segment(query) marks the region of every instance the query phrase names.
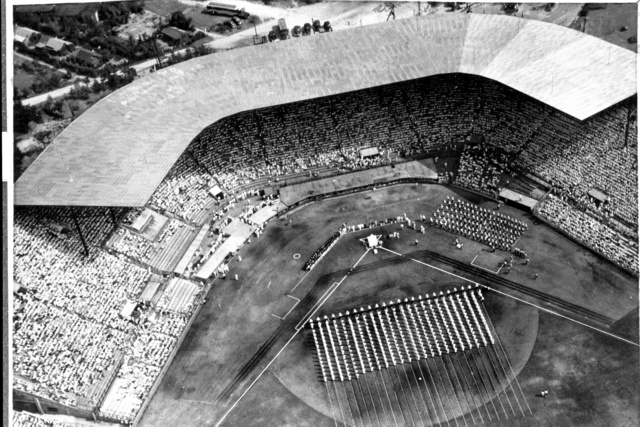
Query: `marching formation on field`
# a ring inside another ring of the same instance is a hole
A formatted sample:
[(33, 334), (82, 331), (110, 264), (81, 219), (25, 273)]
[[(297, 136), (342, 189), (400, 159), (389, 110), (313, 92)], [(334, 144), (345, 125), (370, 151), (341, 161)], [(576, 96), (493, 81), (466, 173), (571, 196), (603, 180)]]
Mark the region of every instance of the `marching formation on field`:
[(509, 250), (527, 228), (524, 222), (493, 210), (488, 210), (477, 205), (447, 196), (447, 198), (430, 219), (430, 223), (447, 230), (488, 245), (494, 249)]

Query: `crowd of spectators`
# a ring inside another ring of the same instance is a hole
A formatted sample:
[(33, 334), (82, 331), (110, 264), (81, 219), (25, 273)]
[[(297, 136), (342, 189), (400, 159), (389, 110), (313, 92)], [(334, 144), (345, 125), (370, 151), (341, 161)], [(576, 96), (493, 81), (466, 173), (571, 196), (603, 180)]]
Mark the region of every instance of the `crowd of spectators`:
[(476, 146), (466, 145), (463, 149), (459, 162), (459, 166), (454, 184), (460, 186), (465, 187), (490, 196), (496, 198), (499, 191), (500, 178), (503, 171), (502, 165), (496, 162), (495, 150), (483, 145)]
[(637, 241), (625, 238), (610, 227), (588, 213), (553, 195), (549, 195), (542, 203), (538, 212), (543, 218), (561, 229), (574, 238), (580, 241), (623, 268), (634, 273), (638, 274), (638, 246)]
[(21, 213), (36, 220), (47, 228), (51, 232), (63, 238), (69, 237), (79, 240), (79, 234), (74, 221), (74, 216), (85, 240), (89, 245), (99, 245), (105, 242), (112, 233), (116, 227), (117, 222), (121, 220), (131, 211), (125, 208), (112, 208), (90, 207), (80, 209), (71, 207), (30, 207), (22, 209)]
[(321, 247), (317, 249), (304, 266), (304, 270), (311, 270), (334, 245), (345, 231), (346, 230), (342, 230), (333, 234)]
[[(95, 221), (101, 226), (88, 227), (89, 254), (85, 255), (77, 234), (72, 231), (61, 231), (67, 218), (52, 218), (48, 210), (27, 209), (16, 212), (14, 224), (14, 280), (22, 287), (14, 294), (13, 345), (13, 370), (15, 375), (14, 388), (71, 406), (98, 404), (101, 395), (96, 391), (104, 389), (125, 353), (130, 351), (136, 363), (147, 366), (138, 371), (118, 374), (127, 378), (132, 375), (131, 383), (151, 384), (176, 344), (178, 336), (185, 330), (189, 313), (179, 316), (157, 313), (152, 307), (138, 305), (131, 317), (125, 317), (123, 310), (127, 303), (138, 299), (150, 277), (148, 271), (129, 262), (121, 255), (112, 255), (98, 245), (109, 235), (103, 230), (114, 230), (109, 218)], [(91, 217), (87, 216), (83, 219), (88, 223)]]
[(509, 250), (527, 228), (524, 222), (493, 210), (488, 210), (477, 205), (447, 196), (445, 200), (430, 219), (430, 223), (444, 229), (490, 246), (494, 249)]
[[(14, 354), (13, 369), (15, 374), (38, 382), (36, 393), (68, 405), (76, 406), (78, 397), (89, 397), (89, 390), (103, 378), (107, 370), (115, 364), (116, 354), (125, 344), (127, 335), (124, 331), (86, 319), (50, 304), (43, 303), (33, 291), (16, 294), (17, 303), (14, 307), (20, 309), (14, 312), (14, 329), (13, 342)], [(30, 392), (29, 386), (18, 382), (13, 386)]]
[(217, 184), (216, 180), (186, 152), (179, 159), (153, 194), (150, 203), (175, 214), (188, 221), (195, 221), (200, 213), (210, 204), (212, 198), (209, 194), (209, 190)]
[[(221, 120), (205, 129), (176, 163), (151, 198), (150, 203), (192, 224), (209, 220), (223, 223), (236, 202), (248, 196), (227, 198), (209, 217), (201, 214), (217, 203), (208, 191), (218, 185), (229, 195), (243, 184), (260, 177), (273, 178), (311, 168), (326, 167), (353, 170), (378, 166), (397, 156), (418, 156), (429, 151), (447, 148), (466, 141), (455, 183), (495, 197), (501, 174), (528, 171), (551, 183), (553, 193), (544, 200), (538, 211), (542, 217), (627, 270), (638, 273), (637, 216), (637, 124), (628, 120), (629, 105), (625, 102), (581, 122), (499, 84), (471, 76), (443, 76), (239, 114)], [(131, 221), (137, 210), (97, 208), (51, 208), (26, 208), (15, 214), (14, 239), (14, 280), (24, 288), (14, 298), (13, 349), (15, 374), (29, 381), (18, 381), (14, 386), (73, 406), (104, 378), (122, 350), (131, 349), (117, 375), (128, 384), (126, 393), (144, 397), (187, 323), (185, 316), (155, 315), (150, 307), (138, 308), (135, 320), (121, 317), (125, 302), (137, 299), (150, 276), (150, 272), (100, 248), (124, 218)], [(527, 227), (511, 217), (449, 198), (431, 220), (436, 225), (497, 248), (508, 250)], [(158, 243), (152, 243), (127, 230), (116, 244), (118, 251), (145, 261), (175, 233), (178, 221), (172, 220)], [(304, 265), (309, 271), (338, 239), (347, 226), (322, 245)], [(594, 187), (609, 195), (609, 202), (596, 204), (585, 193)], [(247, 206), (234, 217), (246, 221), (264, 203)], [(220, 239), (191, 266), (192, 273), (214, 253)], [(381, 156), (361, 160), (360, 148), (377, 147)], [(90, 249), (86, 257), (76, 223)], [(484, 139), (471, 141), (472, 134), (481, 135)], [(625, 228), (615, 224), (618, 219), (630, 226)]]
[(100, 408), (100, 414), (106, 417), (120, 419), (125, 423), (134, 418), (148, 395), (155, 380), (159, 375), (161, 368), (138, 361), (133, 356), (125, 356), (124, 360), (116, 376), (116, 386), (110, 392), (107, 402)]
[(170, 352), (176, 344), (176, 338), (165, 334), (155, 332), (151, 332), (147, 330), (139, 330), (135, 342), (132, 347), (132, 357), (136, 360), (150, 366), (162, 367)]
[(172, 243), (172, 238), (179, 230), (188, 226), (182, 222), (175, 219), (169, 219), (163, 228), (158, 238), (152, 241), (144, 237), (137, 233), (126, 228), (119, 228), (114, 235), (112, 242), (112, 248), (121, 253), (152, 265), (155, 264), (154, 259), (164, 248)]
[[(532, 139), (518, 159), (519, 166), (541, 176), (552, 185), (554, 193), (564, 196), (594, 211), (600, 210), (603, 215), (611, 217), (616, 216), (637, 228), (638, 220), (637, 127), (634, 121), (629, 122), (627, 139), (625, 141), (628, 105), (616, 105), (608, 110), (582, 122), (573, 121), (559, 113), (551, 115), (540, 129), (536, 138)], [(586, 192), (595, 187), (610, 196), (609, 202), (599, 207), (589, 200)]]
[[(193, 219), (209, 200), (208, 190), (214, 185), (219, 185), (229, 193), (239, 186), (261, 177), (268, 177), (276, 181), (279, 176), (320, 167), (338, 168), (344, 171), (375, 167), (399, 156), (414, 156), (427, 151), (451, 146), (462, 142), (472, 129), (474, 112), (479, 98), (481, 84), (476, 80), (450, 76), (435, 78), (431, 81), (410, 82), (372, 90), (365, 90), (313, 101), (296, 103), (243, 113), (222, 119), (205, 129), (192, 143), (188, 152), (181, 157), (152, 198), (152, 203), (187, 219)], [(360, 157), (360, 148), (377, 148), (381, 155), (365, 159)]]
[[(158, 198), (168, 198), (164, 206), (176, 214), (189, 216), (206, 204), (208, 189), (215, 181), (229, 192), (259, 177), (274, 177), (315, 167), (327, 167), (350, 170), (377, 166), (397, 156), (412, 156), (465, 143), (454, 183), (496, 198), (501, 188), (501, 177), (528, 171), (550, 183), (554, 193), (568, 198), (632, 239), (637, 239), (637, 147), (636, 122), (628, 119), (629, 103), (621, 103), (582, 122), (498, 83), (469, 76), (439, 76), (434, 78), (350, 93), (307, 102), (302, 102), (234, 115), (211, 125), (198, 136), (165, 181), (172, 188), (186, 188), (187, 183), (202, 183), (189, 188), (188, 194), (158, 190)], [(611, 196), (607, 204), (595, 204), (586, 194), (594, 187)], [(377, 147), (382, 155), (368, 160), (360, 159), (359, 150), (365, 147)], [(621, 228), (607, 221), (616, 218), (627, 225)], [(200, 205), (186, 202), (192, 198), (199, 200)], [(469, 137), (479, 135), (480, 141)]]
[(13, 411), (11, 419), (11, 426), (16, 427), (65, 427), (68, 425), (63, 422), (55, 420), (48, 419), (44, 419), (38, 416), (32, 414), (28, 412), (21, 412)]

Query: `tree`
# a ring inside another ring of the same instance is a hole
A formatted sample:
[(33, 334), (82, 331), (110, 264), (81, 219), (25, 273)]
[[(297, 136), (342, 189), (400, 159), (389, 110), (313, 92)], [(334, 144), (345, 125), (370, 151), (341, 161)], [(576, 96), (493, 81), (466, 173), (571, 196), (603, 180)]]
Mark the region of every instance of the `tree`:
[(20, 101), (16, 100), (14, 103), (14, 128), (17, 133), (29, 133), (29, 123), (33, 121), (38, 123), (40, 118), (35, 107), (31, 106), (27, 106), (23, 105)]
[(177, 11), (172, 13), (169, 23), (169, 25), (186, 31), (194, 31), (195, 27), (192, 24), (192, 19), (185, 17), (181, 11)]

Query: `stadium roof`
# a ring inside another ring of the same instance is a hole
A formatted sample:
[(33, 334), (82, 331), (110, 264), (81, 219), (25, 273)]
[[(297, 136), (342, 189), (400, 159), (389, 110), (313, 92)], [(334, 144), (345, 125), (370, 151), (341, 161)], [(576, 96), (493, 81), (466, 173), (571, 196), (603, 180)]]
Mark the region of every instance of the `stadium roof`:
[(178, 64), (137, 80), (103, 99), (68, 126), (25, 172), (15, 185), (15, 204), (23, 205), (143, 206), (190, 142), (206, 127), (222, 118), (243, 111), (358, 90), (432, 75), (458, 72), (478, 75), (498, 81), (581, 120), (636, 94), (636, 53), (558, 25), (505, 16), (477, 14), (445, 14), (412, 18), (217, 53)]

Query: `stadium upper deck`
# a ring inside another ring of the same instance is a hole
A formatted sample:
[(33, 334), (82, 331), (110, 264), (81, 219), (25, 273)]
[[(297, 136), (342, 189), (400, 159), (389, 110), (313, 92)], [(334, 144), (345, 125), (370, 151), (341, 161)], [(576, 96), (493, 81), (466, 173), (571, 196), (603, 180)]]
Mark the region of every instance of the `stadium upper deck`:
[(15, 204), (20, 205), (118, 206), (143, 206), (172, 166), (194, 138), (207, 126), (222, 118), (239, 112), (342, 93), (434, 75), (459, 72), (477, 75), (498, 81), (581, 120), (636, 94), (636, 54), (603, 41), (557, 25), (505, 16), (466, 14), (420, 17), (297, 39), (209, 55), (173, 66), (136, 81), (99, 102), (70, 125), (35, 161), (15, 184)]

